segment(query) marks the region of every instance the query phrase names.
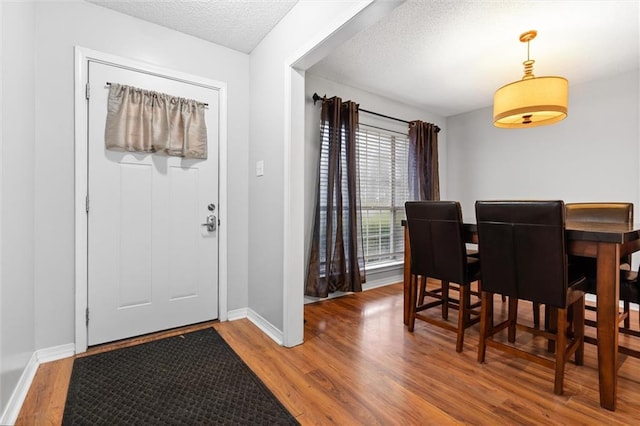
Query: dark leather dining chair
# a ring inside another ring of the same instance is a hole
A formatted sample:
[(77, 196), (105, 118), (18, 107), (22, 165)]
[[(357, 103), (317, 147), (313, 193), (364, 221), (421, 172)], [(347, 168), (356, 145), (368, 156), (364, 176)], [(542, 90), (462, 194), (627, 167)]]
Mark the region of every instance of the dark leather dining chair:
[[(410, 278), (409, 331), (413, 332), (416, 318), (452, 331), (457, 333), (456, 351), (461, 352), (463, 348), (465, 329), (479, 321), (479, 312), (473, 309), (471, 302), (471, 283), (479, 279), (480, 263), (478, 258), (468, 256), (463, 237), (463, 226), (460, 203), (452, 201), (415, 201), (405, 203), (411, 253)], [(457, 327), (448, 321), (448, 307), (458, 310)], [(442, 319), (428, 315), (424, 311), (440, 306), (442, 311)], [(460, 291), (457, 301), (449, 296), (450, 283), (458, 284), (454, 288)], [(427, 278), (440, 281), (440, 287), (433, 289), (426, 288)]]
[[(565, 205), (566, 211), (566, 220), (573, 222), (591, 222), (624, 224), (629, 226), (633, 225), (633, 203), (619, 202), (591, 202), (587, 203), (568, 203)], [(587, 279), (586, 292), (590, 294), (596, 294), (596, 259), (592, 258), (575, 256), (569, 256), (569, 262), (581, 268)], [(627, 294), (621, 286), (620, 294), (620, 298), (623, 302), (623, 309), (624, 329), (630, 329), (630, 302), (632, 303), (633, 298), (623, 297)], [(624, 257), (620, 260), (622, 272), (631, 270), (631, 265), (632, 259), (630, 255)], [(595, 322), (587, 319), (586, 324), (595, 327)], [(591, 306), (587, 306), (588, 310), (595, 311), (595, 307)], [(621, 283), (628, 277), (622, 276)], [(587, 339), (588, 342), (593, 343), (591, 339)]]
[[(630, 303), (640, 304), (640, 269), (637, 271), (628, 271), (621, 268), (620, 275), (620, 299), (624, 301), (626, 307)], [(624, 334), (636, 337), (640, 337), (640, 329), (632, 329), (629, 319), (629, 310), (625, 313), (626, 315), (625, 322), (629, 321), (629, 325), (619, 329)], [(631, 349), (623, 344), (619, 344), (618, 350), (622, 353), (638, 358), (640, 358), (640, 351), (635, 349)], [(598, 343), (596, 342), (590, 341), (590, 343)], [(640, 328), (640, 319), (638, 325)]]
[[(565, 204), (566, 214), (566, 220), (571, 222), (604, 223), (612, 223), (629, 225), (633, 225), (633, 203), (621, 202), (591, 202), (587, 203), (569, 203)], [(621, 265), (623, 268), (630, 269), (631, 263), (631, 254), (621, 259)]]
[[(568, 269), (565, 238), (565, 211), (563, 201), (476, 201), (476, 215), (480, 253), (482, 254), (482, 295), (480, 337), (477, 360), (484, 363), (487, 345), (505, 352), (555, 369), (554, 392), (562, 395), (565, 363), (575, 354), (575, 364), (581, 365), (583, 361), (584, 333), (584, 276), (573, 276)], [(557, 314), (556, 332), (552, 333), (537, 327), (532, 327), (518, 321), (517, 306), (519, 299), (555, 307)], [(555, 340), (557, 348), (554, 359), (522, 350), (515, 346), (516, 329), (527, 331), (546, 338)], [(494, 324), (493, 313), (493, 294), (506, 295), (509, 299), (508, 318), (498, 324)], [(507, 328), (508, 331), (507, 343), (496, 340), (494, 336)], [(568, 310), (572, 313), (572, 322), (568, 321)]]

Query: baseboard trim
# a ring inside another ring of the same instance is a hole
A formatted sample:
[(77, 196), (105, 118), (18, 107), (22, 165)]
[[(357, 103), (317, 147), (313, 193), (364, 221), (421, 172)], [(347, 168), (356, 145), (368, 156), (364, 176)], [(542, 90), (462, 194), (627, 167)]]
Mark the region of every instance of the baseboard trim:
[(0, 424), (5, 425), (13, 425), (17, 419), (21, 408), (39, 366), (37, 354), (35, 351), (24, 369), (22, 374), (0, 418)]
[(75, 355), (75, 344), (66, 344), (59, 346), (37, 350), (33, 353), (22, 374), (14, 390), (0, 419), (0, 425), (13, 425), (16, 421), (23, 404), (37, 371), (40, 364), (57, 360)]
[(37, 358), (38, 360), (38, 364), (41, 364), (54, 361), (65, 358), (70, 357), (75, 355), (75, 344), (71, 343), (69, 344), (61, 345), (36, 351)]
[(238, 320), (240, 319), (247, 318), (248, 314), (248, 308), (243, 308), (234, 310), (227, 312), (227, 320), (230, 321)]
[[(393, 276), (365, 282), (362, 286), (362, 290), (366, 291), (385, 286), (400, 283), (403, 281), (403, 275), (396, 275)], [(354, 293), (352, 292), (343, 292), (338, 291), (331, 293), (325, 298), (313, 297), (304, 295), (304, 301), (305, 305), (308, 304), (340, 297)]]
[(248, 309), (247, 318), (263, 332), (269, 336), (273, 340), (277, 343), (282, 346), (284, 343), (283, 331), (279, 330), (268, 321), (253, 310)]
[(403, 281), (403, 275), (398, 275), (379, 279), (365, 282), (363, 285), (363, 291), (371, 290), (377, 288), (393, 284), (400, 283)]
[(283, 345), (284, 340), (283, 336), (283, 332), (279, 330), (268, 321), (250, 308), (241, 308), (233, 311), (229, 311), (227, 315), (227, 320), (232, 321), (247, 318), (263, 332), (273, 340), (280, 345)]

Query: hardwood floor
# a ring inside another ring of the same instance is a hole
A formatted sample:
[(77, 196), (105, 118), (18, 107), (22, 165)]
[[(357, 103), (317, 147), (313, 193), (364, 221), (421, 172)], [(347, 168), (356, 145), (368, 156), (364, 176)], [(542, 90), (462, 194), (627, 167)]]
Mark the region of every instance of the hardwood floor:
[[(377, 425), (465, 424), (634, 424), (640, 417), (640, 359), (620, 355), (617, 411), (612, 412), (599, 408), (597, 361), (595, 345), (585, 345), (585, 365), (580, 367), (567, 363), (563, 396), (553, 395), (553, 370), (488, 349), (485, 365), (477, 363), (478, 324), (467, 330), (463, 353), (455, 353), (455, 333), (418, 321), (412, 334), (402, 324), (402, 286), (397, 284), (305, 306), (305, 344), (292, 348), (278, 346), (246, 319), (230, 322), (199, 325), (214, 327), (302, 424)], [(40, 366), (16, 425), (39, 425), (60, 424), (73, 359), (69, 358)], [(543, 348), (546, 342), (520, 332), (517, 343)], [(621, 334), (619, 341), (638, 349), (640, 344)], [(531, 317), (531, 307), (522, 303), (519, 315)], [(502, 304), (496, 300), (496, 311), (500, 311)], [(638, 325), (637, 311), (632, 324)], [(449, 320), (456, 321), (454, 310)], [(587, 334), (594, 335), (594, 329), (588, 329)]]

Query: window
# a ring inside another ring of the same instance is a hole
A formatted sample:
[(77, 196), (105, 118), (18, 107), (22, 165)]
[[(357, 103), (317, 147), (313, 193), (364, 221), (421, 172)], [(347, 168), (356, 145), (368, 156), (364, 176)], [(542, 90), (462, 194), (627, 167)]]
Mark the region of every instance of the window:
[[(408, 136), (367, 126), (361, 123), (356, 135), (358, 171), (359, 175), (360, 199), (362, 222), (362, 247), (367, 268), (403, 261), (404, 249), (404, 231), (400, 221), (405, 219), (404, 203), (409, 199), (408, 180), (408, 151), (409, 143)], [(328, 157), (328, 141), (324, 140), (322, 144), (321, 156), (320, 193), (327, 193)], [(320, 228), (326, 231), (326, 215), (320, 215)], [(320, 253), (325, 253), (326, 243), (325, 238), (320, 238)], [(326, 263), (323, 257), (320, 266), (320, 275), (324, 277)], [(326, 199), (322, 198), (320, 207), (322, 211), (327, 209)], [(343, 152), (341, 159), (342, 167), (346, 169), (346, 159)], [(343, 220), (348, 221), (345, 213)], [(343, 200), (346, 206), (347, 200)]]
[(357, 134), (357, 156), (360, 181), (360, 198), (362, 218), (362, 236), (364, 256), (367, 267), (390, 263), (402, 260), (404, 251), (404, 235), (401, 221), (405, 219), (404, 203), (409, 199), (407, 168), (409, 143), (408, 136), (389, 132), (361, 124)]

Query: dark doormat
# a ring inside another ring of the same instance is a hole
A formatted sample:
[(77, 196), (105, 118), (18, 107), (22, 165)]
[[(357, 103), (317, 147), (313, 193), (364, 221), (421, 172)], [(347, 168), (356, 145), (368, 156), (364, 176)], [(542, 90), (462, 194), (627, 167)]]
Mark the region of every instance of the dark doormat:
[(63, 418), (63, 425), (117, 425), (121, 424), (150, 425), (204, 424), (211, 425), (295, 425), (299, 424), (261, 381), (233, 351), (212, 327), (178, 336), (76, 359), (74, 363)]

